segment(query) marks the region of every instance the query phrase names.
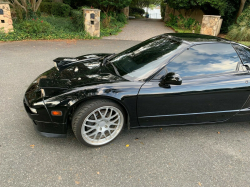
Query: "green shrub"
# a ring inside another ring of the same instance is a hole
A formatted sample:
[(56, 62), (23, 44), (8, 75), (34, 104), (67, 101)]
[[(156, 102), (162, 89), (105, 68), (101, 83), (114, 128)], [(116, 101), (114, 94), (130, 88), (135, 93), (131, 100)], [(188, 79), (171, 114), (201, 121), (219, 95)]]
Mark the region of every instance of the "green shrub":
[(242, 13), (238, 18), (237, 20), (237, 24), (235, 24), (230, 27), (229, 26), (229, 31), (227, 35), (227, 38), (232, 40), (241, 41), (250, 41), (250, 6), (248, 6)]
[(192, 18), (186, 18), (182, 15), (176, 16), (172, 14), (170, 14), (170, 19), (167, 23), (166, 21), (166, 26), (171, 27), (176, 30), (180, 31), (181, 30), (187, 30), (182, 32), (184, 32), (188, 31), (189, 32), (195, 31), (195, 33), (200, 33), (200, 31), (201, 27), (199, 22)]
[(69, 16), (71, 11), (71, 7), (69, 5), (62, 3), (52, 3), (51, 14), (54, 15), (62, 17), (67, 17)]
[(53, 28), (51, 24), (50, 24), (46, 21), (39, 19), (34, 19), (30, 20), (26, 20), (22, 22), (19, 24), (18, 25), (17, 29), (26, 31), (27, 34), (32, 34), (36, 35), (41, 34), (48, 34), (52, 32)]
[(46, 14), (51, 14), (52, 4), (53, 3), (47, 2), (43, 2), (39, 5), (41, 6), (39, 7), (41, 12), (48, 13)]
[(127, 18), (125, 14), (123, 13), (119, 13), (121, 14), (117, 14), (117, 20), (118, 22), (127, 23)]
[(123, 13), (117, 14), (115, 12), (111, 12), (108, 14), (104, 14), (106, 13), (101, 12), (101, 36), (107, 36), (114, 35), (118, 34), (121, 30), (122, 26), (123, 28), (126, 23), (127, 23), (127, 19), (125, 15)]
[(66, 18), (62, 17), (46, 16), (48, 17), (43, 17), (43, 20), (49, 23), (53, 26), (55, 30), (62, 32), (78, 32), (77, 28), (75, 26), (72, 21), (73, 20), (69, 17)]
[(68, 17), (70, 14), (72, 8), (68, 5), (63, 3), (49, 2), (42, 2), (40, 6), (40, 11), (43, 12), (47, 13), (47, 14), (63, 17)]
[(14, 28), (14, 32), (9, 32), (11, 33), (6, 34), (0, 30), (0, 41), (9, 41), (30, 40), (42, 40), (63, 39), (89, 39), (96, 38), (90, 36), (84, 31), (79, 32), (76, 29), (70, 18), (59, 17), (47, 16), (49, 17), (44, 17), (41, 19), (28, 20), (20, 22), (16, 22), (16, 20), (13, 24)]
[(73, 25), (74, 23), (75, 29), (76, 27), (78, 31), (83, 31), (84, 29), (84, 20), (83, 13), (82, 11), (73, 10), (71, 11), (72, 21)]
[(170, 14), (169, 15), (170, 19), (167, 23), (166, 21), (166, 26), (171, 27), (177, 27), (178, 25), (177, 26), (178, 18), (178, 17), (172, 14), (172, 13)]

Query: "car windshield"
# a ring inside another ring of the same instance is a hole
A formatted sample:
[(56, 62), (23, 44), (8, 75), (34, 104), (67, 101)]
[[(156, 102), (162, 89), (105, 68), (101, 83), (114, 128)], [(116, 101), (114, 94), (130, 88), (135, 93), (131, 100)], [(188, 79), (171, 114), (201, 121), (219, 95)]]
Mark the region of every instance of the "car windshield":
[(174, 39), (166, 34), (149, 39), (143, 42), (118, 54), (110, 60), (110, 62), (107, 66), (108, 69), (114, 69), (116, 73), (126, 79), (138, 81), (139, 80), (143, 80), (147, 78), (154, 73), (165, 64), (171, 58), (176, 54), (176, 50), (187, 46), (187, 44), (183, 44), (181, 40)]

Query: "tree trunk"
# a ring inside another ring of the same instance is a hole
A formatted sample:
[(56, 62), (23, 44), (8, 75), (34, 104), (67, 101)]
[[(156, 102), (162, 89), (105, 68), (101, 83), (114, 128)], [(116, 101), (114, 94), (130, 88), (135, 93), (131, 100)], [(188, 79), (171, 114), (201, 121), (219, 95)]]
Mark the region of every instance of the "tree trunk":
[(236, 18), (235, 23), (237, 23), (237, 20), (240, 15), (242, 12), (244, 8), (244, 6), (246, 2), (246, 0), (241, 0), (240, 7), (237, 14)]
[(53, 0), (53, 2), (56, 2), (63, 3), (63, 0)]

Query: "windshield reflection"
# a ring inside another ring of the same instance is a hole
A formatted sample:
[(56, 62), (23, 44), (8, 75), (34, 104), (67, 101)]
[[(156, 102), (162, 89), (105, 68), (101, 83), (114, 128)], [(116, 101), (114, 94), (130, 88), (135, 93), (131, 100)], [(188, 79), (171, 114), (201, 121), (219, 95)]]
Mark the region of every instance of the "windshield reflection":
[[(168, 35), (162, 35), (150, 39), (139, 44), (121, 53), (116, 56), (110, 61), (119, 73), (122, 76), (127, 79), (142, 80), (147, 78), (166, 63), (176, 52), (176, 50), (183, 49), (183, 47), (187, 47), (187, 45), (182, 43), (180, 40), (175, 40), (171, 39)], [(108, 69), (115, 69), (109, 64)]]
[(191, 48), (183, 53), (167, 65), (168, 72), (174, 72), (179, 74), (183, 77), (192, 76), (212, 74), (231, 72), (236, 70), (237, 64), (240, 60), (236, 52), (230, 44), (218, 44), (208, 44), (198, 45)]

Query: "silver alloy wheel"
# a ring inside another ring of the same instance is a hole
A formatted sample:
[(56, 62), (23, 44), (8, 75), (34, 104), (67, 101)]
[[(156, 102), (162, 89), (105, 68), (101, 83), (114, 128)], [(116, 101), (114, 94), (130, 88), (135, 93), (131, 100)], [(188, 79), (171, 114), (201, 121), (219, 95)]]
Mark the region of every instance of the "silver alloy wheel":
[(117, 108), (113, 106), (104, 106), (99, 108), (98, 108), (93, 111), (85, 118), (81, 128), (81, 134), (83, 139), (88, 143), (92, 145), (103, 145), (108, 143), (111, 141), (119, 134), (122, 129), (124, 121), (124, 118), (122, 112)]

